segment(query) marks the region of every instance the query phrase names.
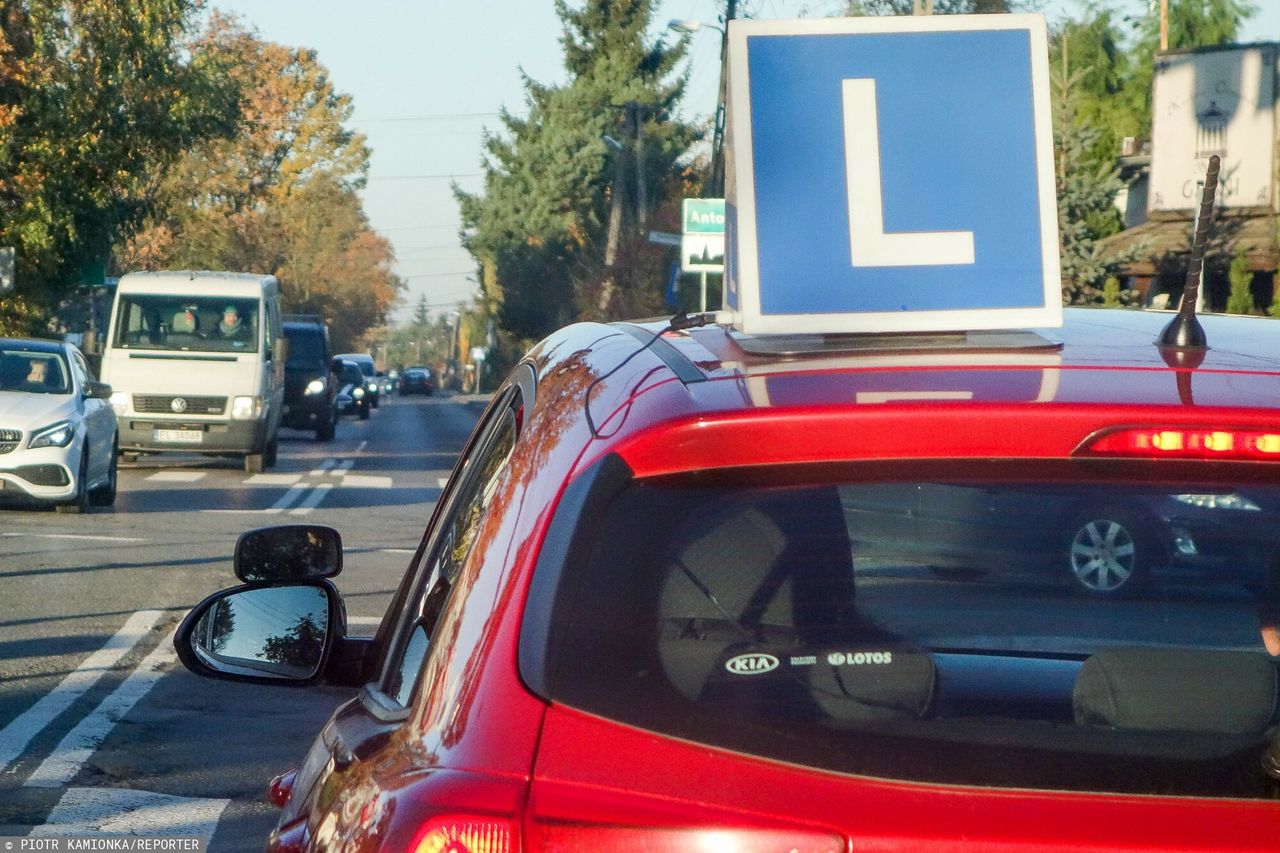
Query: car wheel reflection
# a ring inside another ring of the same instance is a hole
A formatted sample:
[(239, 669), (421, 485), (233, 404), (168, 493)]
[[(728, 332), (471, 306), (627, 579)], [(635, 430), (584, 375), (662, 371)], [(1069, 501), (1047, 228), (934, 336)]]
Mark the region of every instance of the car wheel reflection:
[(1142, 531), (1140, 523), (1127, 511), (1108, 507), (1077, 513), (1068, 528), (1067, 557), (1072, 579), (1078, 590), (1090, 595), (1102, 597), (1116, 597), (1132, 595), (1141, 587), (1149, 568), (1154, 548)]

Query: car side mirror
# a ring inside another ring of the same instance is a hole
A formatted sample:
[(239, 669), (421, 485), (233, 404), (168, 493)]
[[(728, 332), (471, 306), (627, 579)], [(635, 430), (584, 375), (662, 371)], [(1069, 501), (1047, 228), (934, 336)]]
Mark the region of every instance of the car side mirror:
[(190, 612), (175, 635), (175, 646), (184, 665), (197, 674), (233, 680), (300, 685), (315, 682), (324, 672), (330, 654), (340, 638), (340, 605), (335, 588), (326, 581), (302, 585), (261, 587), (242, 587), (213, 594)]
[(268, 583), (311, 580), (334, 577), (342, 571), (342, 546), (340, 534), (335, 529), (319, 525), (282, 525), (248, 531), (240, 535), (235, 547), (233, 562), (236, 576), (246, 583)]
[(88, 381), (85, 386), (84, 394), (86, 398), (97, 399), (110, 399), (113, 392), (112, 386), (106, 383), (94, 381)]
[(334, 373), (341, 373), (343, 367), (342, 360), (335, 358), (330, 361), (329, 366), (329, 370)]

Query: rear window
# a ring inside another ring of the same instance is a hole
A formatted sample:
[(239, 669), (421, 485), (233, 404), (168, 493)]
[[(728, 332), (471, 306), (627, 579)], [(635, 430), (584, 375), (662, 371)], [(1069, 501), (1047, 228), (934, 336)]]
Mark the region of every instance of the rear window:
[(283, 332), (289, 343), (286, 368), (311, 369), (322, 366), (326, 363), (324, 348), (323, 330), (318, 327), (292, 327), (286, 326)]
[(548, 684), (553, 699), (639, 728), (833, 772), (967, 785), (1258, 798), (1269, 796), (1260, 761), (1277, 718), (1277, 667), (1261, 646), (1260, 619), (1274, 619), (1280, 488), (1195, 481), (1139, 487), (1117, 483), (895, 481), (767, 488), (746, 482), (717, 484), (703, 477), (630, 484), (587, 532), (589, 560), (567, 561), (556, 595)]

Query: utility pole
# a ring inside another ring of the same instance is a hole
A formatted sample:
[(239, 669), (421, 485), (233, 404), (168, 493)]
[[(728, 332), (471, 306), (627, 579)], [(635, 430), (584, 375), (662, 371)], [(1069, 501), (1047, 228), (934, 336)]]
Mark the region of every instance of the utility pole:
[(635, 147), (635, 166), (637, 194), (636, 207), (637, 224), (640, 231), (644, 233), (647, 220), (647, 184), (644, 151), (643, 125), (647, 110), (646, 106), (631, 100), (627, 105), (628, 114), (627, 119), (633, 135)]
[(723, 197), (724, 193), (725, 174), (723, 150), (725, 130), (725, 120), (727, 89), (727, 55), (729, 22), (737, 18), (737, 0), (727, 0), (720, 56), (721, 65), (718, 97), (713, 140), (711, 186), (712, 197)]

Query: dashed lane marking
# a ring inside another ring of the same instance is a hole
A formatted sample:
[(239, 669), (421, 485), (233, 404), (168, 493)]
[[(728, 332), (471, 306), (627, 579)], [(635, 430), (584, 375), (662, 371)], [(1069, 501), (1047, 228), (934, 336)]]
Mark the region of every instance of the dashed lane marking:
[(445, 488), (448, 482), (448, 477), (437, 478), (438, 487), (442, 489)]
[(308, 514), (312, 511), (322, 502), (329, 491), (333, 489), (333, 485), (329, 483), (323, 483), (315, 486), (311, 492), (299, 506), (289, 511), (291, 515), (303, 515)]
[(251, 486), (270, 486), (291, 485), (300, 481), (304, 475), (300, 474), (288, 474), (278, 473), (276, 474), (255, 474), (244, 481), (244, 485)]
[(155, 482), (182, 482), (187, 483), (196, 482), (206, 477), (207, 472), (197, 471), (160, 471), (146, 477), (145, 480)]
[(342, 485), (359, 488), (382, 489), (389, 489), (393, 487), (393, 482), (392, 478), (387, 476), (367, 475), (347, 475), (342, 480)]
[(134, 613), (120, 630), (100, 649), (93, 653), (50, 692), (13, 720), (0, 733), (0, 772), (4, 771), (23, 751), (33, 738), (37, 735), (76, 700), (94, 686), (106, 671), (141, 641), (160, 618), (162, 612), (149, 610)]
[(66, 540), (73, 540), (138, 543), (150, 541), (145, 538), (110, 536), (101, 536), (77, 534), (45, 534), (17, 532), (0, 533), (0, 537), (11, 538), (36, 538)]
[(366, 448), (368, 444), (368, 440), (362, 440), (358, 446), (356, 452), (359, 453), (363, 453)]
[(114, 835), (119, 836), (202, 837), (207, 844), (214, 834), (219, 820), (230, 801), (226, 799), (190, 798), (118, 788), (71, 788), (64, 793), (43, 824), (32, 829), (30, 835), (34, 837), (52, 836)]
[(301, 498), (308, 488), (307, 485), (297, 484), (290, 487), (273, 506), (264, 511), (268, 513), (278, 513), (290, 507)]
[(353, 468), (355, 463), (354, 460), (345, 460), (328, 472), (331, 475), (340, 477), (344, 476)]
[(136, 703), (145, 696), (162, 676), (164, 667), (177, 659), (171, 634), (148, 654), (133, 672), (89, 714), (75, 726), (24, 783), (24, 787), (60, 787), (69, 783), (118, 722), (123, 719)]
[(329, 469), (333, 467), (336, 463), (336, 459), (332, 458), (326, 458), (317, 469), (314, 469), (309, 473), (313, 476), (321, 476)]

